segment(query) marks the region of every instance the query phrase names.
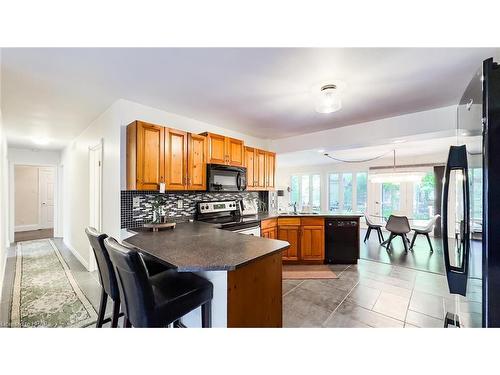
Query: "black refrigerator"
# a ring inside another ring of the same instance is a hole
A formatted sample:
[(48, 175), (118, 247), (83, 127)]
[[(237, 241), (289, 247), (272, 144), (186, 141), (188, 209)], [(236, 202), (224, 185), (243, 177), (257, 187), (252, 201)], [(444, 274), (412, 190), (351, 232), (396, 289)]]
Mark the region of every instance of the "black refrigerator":
[[(450, 294), (466, 296), (468, 284), (471, 280), (470, 270), (471, 264), (479, 257), (482, 262), (482, 268), (480, 277), (482, 290), (482, 327), (500, 327), (500, 66), (491, 58), (484, 61), (465, 90), (457, 109), (456, 143), (450, 147), (443, 184), (442, 206), (443, 222), (442, 234), (445, 265)], [(460, 311), (458, 302), (456, 311), (448, 311), (445, 320), (445, 326), (460, 326)], [(472, 169), (476, 172), (482, 168), (482, 184), (480, 192), (477, 184), (473, 183)], [(471, 246), (472, 242), (482, 252), (471, 255)]]

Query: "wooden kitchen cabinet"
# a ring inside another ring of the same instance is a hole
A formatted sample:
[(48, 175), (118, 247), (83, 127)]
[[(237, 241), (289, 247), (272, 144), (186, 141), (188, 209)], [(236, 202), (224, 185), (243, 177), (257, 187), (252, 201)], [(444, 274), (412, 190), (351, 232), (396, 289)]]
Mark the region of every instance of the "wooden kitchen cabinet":
[(164, 148), (165, 128), (161, 126), (151, 124), (139, 121), (135, 121), (127, 126), (127, 143), (126, 147), (127, 173), (127, 190), (158, 190), (160, 182), (164, 182), (165, 176), (165, 152)]
[(226, 153), (227, 151), (228, 164), (232, 166), (237, 166), (241, 167), (244, 166), (244, 141), (228, 137), (226, 137)]
[(205, 136), (188, 133), (188, 185), (188, 190), (206, 190), (206, 159), (207, 141)]
[(324, 219), (320, 218), (301, 218), (301, 226), (300, 257), (302, 261), (323, 261), (324, 259), (325, 240), (324, 227)]
[(268, 189), (274, 189), (275, 187), (275, 166), (276, 158), (275, 153), (271, 152), (265, 152), (265, 187)]
[(278, 239), (278, 232), (277, 219), (274, 218), (272, 219), (261, 220), (261, 236), (262, 237), (270, 239)]
[(165, 129), (165, 165), (166, 187), (167, 190), (186, 190), (188, 177), (187, 176), (188, 170), (187, 165), (188, 153), (187, 149), (188, 141), (188, 133), (182, 131), (166, 128)]
[(277, 222), (278, 224), (278, 239), (289, 242), (290, 246), (288, 249), (282, 252), (282, 261), (299, 261), (300, 235), (300, 218), (278, 218)]
[(290, 248), (282, 253), (282, 260), (288, 263), (320, 263), (324, 262), (325, 252), (324, 218), (296, 217), (280, 217), (277, 222), (278, 224), (278, 239), (290, 242)]
[(207, 163), (230, 165), (239, 167), (244, 166), (245, 161), (244, 152), (244, 142), (241, 140), (212, 133), (207, 132), (200, 134), (207, 137), (208, 145)]
[(254, 178), (255, 176), (254, 187), (259, 190), (264, 190), (266, 187), (266, 166), (265, 162), (266, 158), (266, 152), (257, 148), (255, 151)]
[(250, 147), (245, 147), (244, 155), (244, 159), (245, 161), (244, 165), (247, 169), (247, 189), (252, 191), (255, 185), (255, 149)]

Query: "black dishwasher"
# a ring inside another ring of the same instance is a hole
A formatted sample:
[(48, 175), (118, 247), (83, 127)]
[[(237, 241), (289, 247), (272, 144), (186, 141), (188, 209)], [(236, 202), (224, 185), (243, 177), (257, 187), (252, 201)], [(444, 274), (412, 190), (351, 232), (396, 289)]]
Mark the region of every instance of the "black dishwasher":
[(359, 258), (359, 221), (354, 219), (332, 219), (325, 219), (325, 263), (344, 264), (355, 264)]

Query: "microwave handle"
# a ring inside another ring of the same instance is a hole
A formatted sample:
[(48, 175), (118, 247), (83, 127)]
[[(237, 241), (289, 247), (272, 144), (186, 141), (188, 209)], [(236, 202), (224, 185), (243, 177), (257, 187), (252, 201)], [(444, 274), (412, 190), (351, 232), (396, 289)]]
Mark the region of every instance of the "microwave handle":
[(243, 182), (242, 173), (240, 172), (238, 172), (237, 177), (237, 189), (240, 191), (244, 191), (246, 188), (246, 180), (244, 185), (241, 183)]

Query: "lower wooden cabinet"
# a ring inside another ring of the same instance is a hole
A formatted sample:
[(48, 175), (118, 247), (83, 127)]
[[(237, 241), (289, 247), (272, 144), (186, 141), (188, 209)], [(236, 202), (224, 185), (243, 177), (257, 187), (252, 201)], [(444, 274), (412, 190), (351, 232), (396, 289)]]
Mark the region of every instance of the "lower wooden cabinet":
[(276, 217), (271, 219), (263, 220), (261, 222), (261, 237), (266, 238), (273, 239), (277, 239), (278, 235), (277, 231), (278, 229), (277, 225), (277, 221)]
[(288, 249), (282, 252), (282, 259), (286, 261), (295, 261), (299, 260), (299, 248), (300, 244), (299, 240), (300, 236), (300, 226), (296, 225), (278, 225), (278, 239), (289, 242), (290, 246)]
[(282, 254), (282, 259), (287, 262), (308, 263), (319, 263), (323, 262), (325, 255), (324, 222), (324, 218), (278, 218), (277, 238), (286, 241), (290, 242), (290, 248)]

